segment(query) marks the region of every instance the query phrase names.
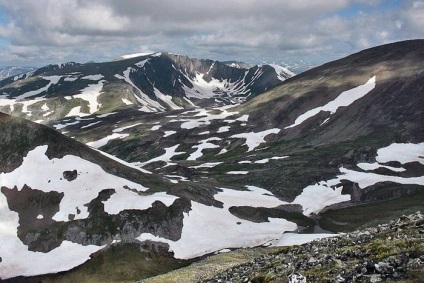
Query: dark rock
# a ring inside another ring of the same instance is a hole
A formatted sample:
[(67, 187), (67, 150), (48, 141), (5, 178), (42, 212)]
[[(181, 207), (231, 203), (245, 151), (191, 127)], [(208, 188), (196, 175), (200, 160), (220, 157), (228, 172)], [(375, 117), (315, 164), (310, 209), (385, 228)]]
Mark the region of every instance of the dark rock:
[(63, 174), (63, 178), (64, 178), (69, 181), (72, 181), (76, 179), (78, 175), (77, 170), (72, 170), (74, 171), (64, 171)]

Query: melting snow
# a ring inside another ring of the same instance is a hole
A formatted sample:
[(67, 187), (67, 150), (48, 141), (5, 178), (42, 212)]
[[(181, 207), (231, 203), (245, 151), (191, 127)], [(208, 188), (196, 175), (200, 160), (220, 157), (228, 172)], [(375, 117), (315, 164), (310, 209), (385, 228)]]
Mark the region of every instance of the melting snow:
[(81, 110), (81, 106), (77, 106), (77, 107), (72, 108), (70, 111), (65, 117), (69, 117), (73, 116), (82, 117), (90, 115), (86, 113), (82, 113)]
[(98, 118), (105, 118), (112, 115), (116, 114), (118, 112), (109, 112), (111, 113), (100, 114), (102, 115), (97, 115)]
[[(48, 146), (39, 146), (33, 150), (25, 157), (21, 166), (10, 173), (1, 173), (0, 176), (3, 186), (13, 188), (15, 185), (19, 190), (26, 184), (32, 188), (48, 192), (52, 191), (63, 192), (64, 196), (60, 204), (60, 210), (54, 215), (53, 219), (57, 221), (69, 221), (68, 214), (74, 214), (76, 219), (83, 219), (89, 216), (85, 205), (98, 196), (98, 193), (104, 189), (113, 188), (118, 192), (125, 189), (123, 187), (128, 186), (142, 192), (148, 189), (143, 186), (113, 175), (106, 173), (100, 166), (73, 155), (68, 155), (62, 158), (56, 158), (50, 159), (44, 154), (47, 150)], [(63, 178), (63, 171), (71, 171), (75, 169), (79, 172), (76, 179), (70, 182)], [(81, 188), (76, 191), (75, 188)], [(77, 208), (81, 211), (78, 213)]]
[(126, 98), (122, 98), (122, 102), (126, 105), (132, 105), (133, 103), (127, 99)]
[(273, 67), (277, 75), (278, 79), (282, 81), (286, 80), (286, 77), (284, 77), (284, 74), (288, 75), (290, 77), (295, 76), (295, 74), (286, 68), (283, 67), (278, 65), (273, 64), (269, 64), (269, 66)]
[(380, 163), (384, 163), (392, 161), (398, 161), (403, 164), (416, 161), (424, 165), (424, 142), (419, 144), (405, 143), (394, 143), (386, 147), (382, 148), (377, 151), (377, 155), (376, 160)]
[(375, 82), (376, 76), (370, 78), (366, 83), (357, 87), (343, 92), (334, 100), (328, 103), (323, 106), (315, 108), (306, 112), (298, 117), (292, 125), (285, 127), (285, 129), (294, 127), (301, 124), (306, 120), (318, 114), (319, 112), (324, 111), (330, 112), (330, 114), (334, 114), (339, 107), (343, 107), (348, 106), (357, 100), (361, 98), (371, 91), (375, 86)]
[(151, 207), (152, 203), (156, 201), (160, 201), (166, 205), (166, 206), (170, 206), (177, 198), (177, 197), (169, 195), (164, 192), (161, 192), (150, 195), (146, 195), (140, 196), (136, 193), (132, 191), (126, 190), (121, 190), (114, 194), (104, 203), (104, 207), (105, 211), (109, 214), (117, 214), (124, 210), (129, 210), (134, 209), (143, 210), (147, 209)]
[(166, 95), (161, 92), (156, 88), (154, 88), (154, 92), (157, 98), (161, 100), (165, 103), (172, 109), (174, 110), (183, 109), (182, 107), (175, 104), (172, 100), (172, 96), (168, 95)]
[(203, 151), (204, 149), (213, 148), (218, 148), (219, 146), (208, 142), (211, 141), (220, 141), (221, 139), (222, 138), (212, 137), (205, 140), (199, 141), (200, 142), (199, 144), (192, 147), (193, 148), (197, 148), (197, 150), (190, 155), (187, 159), (188, 160), (196, 160), (202, 156), (203, 156)]
[(211, 163), (206, 163), (195, 166), (190, 166), (189, 168), (197, 169), (202, 168), (212, 168), (218, 165), (224, 163), (222, 162), (213, 162)]
[(82, 77), (81, 79), (89, 80), (98, 81), (103, 78), (104, 78), (104, 76), (100, 74), (95, 74), (97, 75), (90, 75)]
[(234, 135), (229, 138), (241, 138), (246, 139), (245, 145), (249, 146), (248, 147), (248, 152), (253, 150), (258, 147), (261, 143), (265, 143), (265, 137), (270, 134), (276, 134), (280, 132), (280, 129), (276, 128), (272, 129), (271, 129), (260, 132), (254, 133), (256, 132), (243, 133)]
[(210, 131), (206, 131), (198, 133), (198, 135), (206, 135), (210, 134)]
[(308, 234), (288, 233), (284, 233), (281, 237), (281, 238), (275, 241), (272, 241), (272, 246), (287, 246), (300, 245), (319, 239), (337, 236), (337, 234)]
[[(367, 172), (359, 172), (342, 167), (339, 169), (342, 174), (333, 179), (326, 181), (322, 181), (314, 185), (306, 187), (300, 195), (296, 197), (293, 203), (301, 204), (305, 215), (318, 212), (328, 205), (350, 200), (350, 195), (341, 195), (342, 186), (333, 189), (333, 187), (341, 184), (341, 180), (348, 180), (357, 183), (361, 189), (368, 187), (380, 182), (392, 182), (402, 184), (409, 184), (424, 185), (424, 176), (404, 178), (395, 176), (383, 175)], [(376, 159), (380, 162), (398, 161), (402, 163), (406, 163), (416, 161), (423, 161), (422, 156), (424, 156), (424, 143), (416, 144), (402, 144), (394, 143), (387, 147), (378, 150)], [(400, 167), (395, 169), (400, 172)]]
[(50, 82), (45, 86), (39, 89), (27, 92), (15, 98), (18, 99), (23, 99), (40, 94), (43, 92), (47, 91), (53, 84), (57, 84), (61, 78), (61, 76), (45, 76), (47, 77), (42, 77), (42, 79), (47, 80)]
[(127, 126), (122, 127), (114, 129), (113, 131), (114, 133), (118, 133), (124, 131), (124, 130), (132, 128), (143, 124), (141, 123), (137, 123)]
[(222, 133), (227, 132), (231, 129), (230, 128), (229, 126), (222, 126), (224, 127), (220, 127), (217, 132), (218, 133)]
[(83, 129), (91, 127), (102, 122), (103, 121), (96, 121), (98, 122), (94, 122), (87, 125), (81, 127), (81, 129)]
[(123, 73), (123, 75), (116, 74), (115, 77), (123, 80), (129, 84), (138, 91), (140, 97), (136, 95), (135, 96), (136, 99), (142, 104), (142, 108), (139, 110), (146, 112), (157, 112), (158, 110), (162, 111), (166, 110), (162, 105), (149, 97), (144, 93), (134, 84), (130, 78), (130, 74), (135, 70), (131, 67), (128, 67)]
[(99, 148), (107, 144), (110, 140), (117, 139), (122, 139), (129, 136), (129, 134), (124, 134), (114, 133), (110, 135), (103, 138), (99, 140), (86, 143), (89, 146), (95, 148)]
[(358, 163), (357, 166), (362, 169), (366, 171), (375, 170), (379, 168), (385, 168), (395, 172), (402, 172), (406, 170), (407, 169), (401, 168), (397, 168), (395, 167), (382, 165), (378, 163)]
[(98, 84), (93, 84), (88, 86), (82, 90), (80, 94), (72, 96), (74, 97), (72, 98), (79, 98), (88, 102), (89, 104), (89, 113), (92, 114), (97, 111), (98, 111), (101, 105), (98, 103), (97, 99), (100, 94), (104, 84), (107, 81), (103, 80), (102, 80), (97, 83)]
[(161, 127), (161, 125), (154, 125), (153, 127), (152, 125), (151, 131), (156, 131), (160, 129)]
[(184, 154), (186, 152), (176, 152), (177, 147), (178, 149), (179, 144), (176, 145), (171, 147), (165, 148), (165, 153), (162, 155), (152, 159), (145, 162), (138, 162), (132, 163), (136, 166), (142, 167), (146, 165), (147, 164), (159, 161), (163, 161), (163, 162), (167, 163), (164, 167), (176, 164), (171, 162), (172, 157), (176, 155)]
[(66, 126), (76, 125), (80, 123), (80, 121), (73, 121), (75, 122), (64, 123), (66, 124), (61, 124), (53, 125), (53, 127), (57, 130), (59, 130), (68, 127)]
[(214, 196), (216, 200), (223, 202), (224, 208), (218, 208), (197, 203), (192, 201), (192, 210), (188, 213), (184, 213), (184, 224), (181, 239), (176, 242), (154, 236), (145, 232), (136, 239), (141, 241), (148, 240), (153, 240), (168, 243), (176, 258), (188, 259), (227, 248), (246, 247), (256, 246), (280, 237), (286, 231), (293, 231), (298, 227), (295, 223), (282, 219), (269, 218), (269, 222), (257, 223), (243, 220), (231, 214), (228, 210), (231, 206), (246, 205), (254, 207), (271, 207), (280, 205), (286, 203), (279, 200), (266, 190), (251, 186), (245, 191), (240, 191), (225, 189)]
[(244, 175), (249, 173), (249, 171), (230, 171), (225, 174), (241, 175)]
[(166, 137), (168, 137), (178, 132), (174, 131), (170, 130), (172, 131), (165, 131), (164, 133), (164, 137), (163, 135), (164, 139)]
[(146, 59), (139, 62), (134, 65), (141, 68), (144, 67), (144, 66), (150, 59), (151, 58), (147, 59)]
[(42, 111), (48, 111), (49, 109), (48, 105), (46, 104), (48, 103), (44, 103), (41, 108)]
[[(229, 112), (225, 109), (228, 108), (220, 107), (222, 108), (204, 109), (200, 109), (196, 110), (197, 114), (193, 116), (196, 117), (201, 117), (199, 118), (183, 119), (171, 120), (168, 122), (185, 122), (181, 124), (181, 128), (186, 129), (191, 129), (202, 126), (208, 125), (210, 124), (212, 120), (222, 120), (230, 116), (237, 114), (237, 112)], [(211, 114), (210, 111), (211, 111), (217, 110), (222, 112), (218, 114)], [(230, 105), (230, 107), (234, 107), (234, 105)]]

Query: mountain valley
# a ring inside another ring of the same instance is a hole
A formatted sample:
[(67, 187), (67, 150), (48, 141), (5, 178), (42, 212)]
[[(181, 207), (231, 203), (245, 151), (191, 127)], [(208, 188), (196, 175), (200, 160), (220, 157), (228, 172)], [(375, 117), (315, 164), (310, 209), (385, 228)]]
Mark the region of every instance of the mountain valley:
[(72, 63), (46, 66), (24, 76), (11, 77), (0, 81), (0, 138), (1, 155), (0, 174), (0, 237), (2, 244), (0, 248), (0, 278), (8, 282), (47, 282), (82, 272), (88, 281), (97, 276), (93, 270), (105, 270), (110, 266), (122, 266), (96, 281), (133, 281), (164, 273), (192, 263), (214, 253), (248, 247), (268, 246), (275, 247), (297, 244), (377, 225), (424, 209), (424, 40), (411, 40), (371, 48), (295, 75), (286, 69), (276, 65), (249, 66), (241, 63), (194, 59), (169, 53), (138, 54), (103, 63)]

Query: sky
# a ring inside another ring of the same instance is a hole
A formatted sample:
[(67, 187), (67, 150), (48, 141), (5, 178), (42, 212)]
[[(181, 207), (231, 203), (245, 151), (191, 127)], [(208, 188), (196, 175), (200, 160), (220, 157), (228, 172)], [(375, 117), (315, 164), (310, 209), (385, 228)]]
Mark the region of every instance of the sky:
[(49, 64), (68, 62), (109, 61), (124, 54), (163, 51), (194, 57), (224, 61), (233, 60), (242, 61), (250, 64), (292, 62), (302, 60), (318, 65), (370, 47), (402, 40), (424, 38), (424, 0), (212, 0), (89, 0), (0, 0), (0, 66), (41, 66)]

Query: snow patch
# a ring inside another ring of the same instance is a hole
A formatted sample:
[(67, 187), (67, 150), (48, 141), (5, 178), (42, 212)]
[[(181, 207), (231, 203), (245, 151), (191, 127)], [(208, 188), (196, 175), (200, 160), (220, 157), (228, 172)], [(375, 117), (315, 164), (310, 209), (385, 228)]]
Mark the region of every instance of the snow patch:
[(100, 74), (95, 74), (97, 75), (88, 75), (81, 78), (81, 79), (88, 80), (98, 81), (103, 78), (104, 78), (104, 76)]
[(85, 143), (89, 146), (95, 148), (99, 148), (107, 144), (110, 140), (117, 139), (123, 139), (129, 136), (129, 134), (124, 134), (114, 133), (110, 135), (103, 138), (102, 139)]
[(340, 107), (344, 107), (348, 106), (357, 100), (361, 98), (371, 91), (371, 90), (375, 88), (376, 76), (370, 78), (366, 83), (357, 87), (343, 92), (334, 100), (328, 103), (323, 106), (312, 109), (299, 116), (292, 125), (285, 127), (285, 129), (291, 128), (299, 125), (308, 119), (316, 115), (322, 111), (330, 112), (330, 114), (334, 114), (338, 109)]
[(23, 94), (15, 98), (17, 99), (25, 99), (42, 93), (43, 92), (48, 91), (48, 90), (50, 87), (51, 86), (58, 83), (62, 76), (45, 76), (47, 77), (42, 77), (43, 80), (46, 80), (50, 82), (45, 86), (39, 89), (27, 92)]
[(174, 131), (170, 130), (172, 131), (165, 131), (163, 137), (165, 137), (163, 138), (168, 137), (178, 132)]
[(212, 137), (205, 140), (199, 141), (200, 142), (199, 144), (192, 147), (193, 148), (197, 148), (197, 150), (190, 155), (187, 159), (188, 160), (196, 160), (202, 156), (203, 156), (203, 151), (204, 149), (213, 148), (219, 148), (219, 146), (211, 143), (208, 141), (220, 141), (221, 139), (222, 138)]
[(134, 124), (122, 127), (117, 128), (112, 131), (115, 133), (119, 133), (123, 131), (137, 126), (142, 125), (142, 123), (136, 123)]
[(122, 102), (126, 105), (133, 105), (133, 103), (127, 99), (126, 98), (122, 98)]
[(178, 144), (171, 147), (165, 148), (165, 153), (162, 155), (149, 160), (144, 162), (137, 162), (133, 163), (135, 166), (142, 167), (150, 163), (161, 161), (165, 162), (167, 164), (163, 167), (171, 166), (176, 164), (171, 162), (172, 157), (178, 155), (186, 153), (184, 152), (176, 152), (177, 147), (178, 149), (179, 144)]
[(271, 129), (260, 132), (254, 133), (256, 132), (243, 133), (234, 135), (229, 138), (241, 138), (246, 139), (245, 145), (248, 146), (248, 152), (252, 151), (253, 150), (259, 146), (260, 144), (265, 143), (265, 137), (271, 134), (276, 134), (280, 132), (280, 128), (273, 128), (275, 129)]

